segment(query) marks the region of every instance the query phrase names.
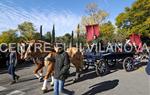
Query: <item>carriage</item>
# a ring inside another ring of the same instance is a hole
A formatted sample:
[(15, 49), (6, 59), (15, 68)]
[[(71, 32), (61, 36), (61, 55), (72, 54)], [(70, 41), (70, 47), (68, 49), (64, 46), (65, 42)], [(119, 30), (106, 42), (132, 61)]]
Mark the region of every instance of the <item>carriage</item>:
[(101, 76), (105, 75), (110, 72), (110, 68), (115, 66), (117, 62), (118, 63), (122, 63), (122, 65), (123, 69), (124, 69), (128, 72), (133, 71), (137, 66), (139, 64), (144, 61), (147, 62), (148, 60), (148, 54), (142, 53), (135, 54), (137, 53), (134, 52), (98, 52), (94, 54), (93, 52), (87, 52), (89, 53), (84, 53), (84, 70), (87, 70), (90, 66), (94, 66), (95, 70), (97, 75), (103, 75)]
[(122, 49), (121, 50), (120, 52), (119, 48), (117, 52), (111, 52), (113, 51), (107, 52), (96, 52), (95, 54), (91, 52), (85, 52), (84, 55), (84, 69), (88, 69), (90, 65), (91, 66), (94, 66), (96, 71), (97, 75), (102, 75), (108, 73), (110, 71), (109, 68), (115, 66), (117, 62), (118, 63), (122, 63), (122, 67), (128, 72), (134, 70), (139, 63), (140, 65), (143, 61), (147, 62), (149, 57), (148, 54), (149, 51), (146, 51), (146, 52), (142, 50), (143, 47), (142, 46), (141, 35), (135, 34), (133, 34), (129, 36), (129, 41), (128, 39), (125, 43), (125, 47), (127, 44), (127, 49), (131, 50), (130, 49), (130, 47), (133, 47), (134, 48), (133, 51), (127, 52)]

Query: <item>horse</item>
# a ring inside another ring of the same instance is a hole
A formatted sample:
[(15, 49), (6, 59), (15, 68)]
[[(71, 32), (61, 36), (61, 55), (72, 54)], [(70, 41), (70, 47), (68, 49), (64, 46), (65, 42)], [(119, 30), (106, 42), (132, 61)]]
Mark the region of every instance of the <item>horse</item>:
[(36, 65), (36, 69), (34, 71), (34, 75), (38, 78), (39, 78), (40, 81), (42, 81), (41, 77), (42, 79), (42, 77), (38, 75), (38, 71), (41, 70), (43, 74), (43, 70), (42, 70), (44, 66), (47, 67), (46, 74), (44, 77), (44, 81), (43, 85), (42, 90), (45, 91), (47, 83), (47, 81), (50, 75), (51, 76), (52, 76), (52, 80), (51, 84), (52, 86), (54, 82), (53, 81), (54, 77), (53, 79), (52, 73), (53, 75), (54, 67), (54, 62), (50, 61), (45, 61), (46, 58), (53, 57), (57, 54), (56, 53), (54, 49), (52, 49), (48, 52), (44, 52), (38, 51), (35, 52), (33, 49), (34, 44), (39, 43), (43, 45), (44, 43), (48, 43), (47, 42), (39, 40), (32, 40), (28, 42), (29, 45), (27, 50), (26, 51), (24, 55), (24, 59), (26, 59), (26, 60), (30, 58), (32, 58), (34, 62)]
[[(34, 48), (35, 44), (39, 44), (41, 47), (41, 45), (44, 46), (45, 42), (47, 45), (47, 42), (39, 40), (32, 40), (27, 42), (28, 46), (28, 47), (24, 55), (24, 59), (28, 60), (26, 59), (32, 59), (33, 63), (36, 64), (36, 67), (33, 72), (36, 78), (37, 77), (41, 82), (43, 79), (43, 72), (44, 62), (44, 58), (50, 53), (38, 50), (34, 51), (35, 47)], [(40, 73), (37, 72), (40, 71)]]
[(82, 52), (79, 52), (81, 51), (77, 48), (75, 47), (71, 47), (66, 50), (66, 51), (68, 54), (70, 58), (71, 63), (75, 66), (76, 70), (76, 76), (74, 80), (75, 83), (76, 81), (80, 76), (80, 72), (81, 72), (83, 68), (83, 63), (82, 65), (83, 61), (83, 56)]

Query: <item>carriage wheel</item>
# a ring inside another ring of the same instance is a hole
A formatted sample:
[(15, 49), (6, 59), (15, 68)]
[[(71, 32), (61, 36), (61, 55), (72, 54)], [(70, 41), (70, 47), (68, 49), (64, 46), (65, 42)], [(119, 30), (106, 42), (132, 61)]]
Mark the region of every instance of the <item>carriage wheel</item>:
[(85, 61), (83, 64), (83, 68), (84, 72), (86, 69), (87, 71), (89, 67), (89, 63), (88, 65)]
[(128, 57), (124, 59), (123, 63), (123, 67), (127, 72), (135, 70), (134, 69), (134, 65), (133, 58), (129, 57)]
[(96, 63), (96, 73), (99, 77), (99, 75), (102, 76), (108, 74), (109, 70), (109, 68), (107, 64), (104, 60), (100, 60), (100, 61)]

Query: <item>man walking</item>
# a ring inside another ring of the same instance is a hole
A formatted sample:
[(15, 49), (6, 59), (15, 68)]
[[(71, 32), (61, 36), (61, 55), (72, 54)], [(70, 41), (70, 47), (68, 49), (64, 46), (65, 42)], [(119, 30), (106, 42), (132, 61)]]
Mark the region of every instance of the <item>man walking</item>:
[(17, 83), (16, 82), (19, 78), (19, 76), (15, 74), (15, 70), (17, 63), (17, 53), (15, 52), (10, 52), (9, 58), (9, 62), (8, 73), (12, 76), (13, 82), (12, 80), (11, 84)]
[(57, 52), (57, 56), (56, 54), (55, 58), (54, 73), (54, 95), (60, 95), (61, 93), (65, 93), (64, 87), (65, 79), (68, 77), (70, 65), (70, 62), (68, 54), (64, 51), (64, 49), (63, 45), (59, 45), (56, 51)]

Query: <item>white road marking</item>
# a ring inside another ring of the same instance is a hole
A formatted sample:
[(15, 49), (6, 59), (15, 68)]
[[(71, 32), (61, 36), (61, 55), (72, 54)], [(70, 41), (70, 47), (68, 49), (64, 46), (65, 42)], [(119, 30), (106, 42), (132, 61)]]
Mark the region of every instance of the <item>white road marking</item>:
[[(16, 90), (14, 91), (13, 91), (8, 94), (5, 95), (25, 95), (25, 92), (19, 91), (20, 90)], [(2, 86), (0, 86), (0, 91), (3, 91), (7, 89), (8, 88), (6, 88)]]
[(6, 88), (2, 86), (0, 86), (0, 91), (6, 90)]
[(19, 91), (20, 90), (16, 90), (14, 91), (13, 91), (8, 94), (5, 95), (25, 95), (25, 92)]

